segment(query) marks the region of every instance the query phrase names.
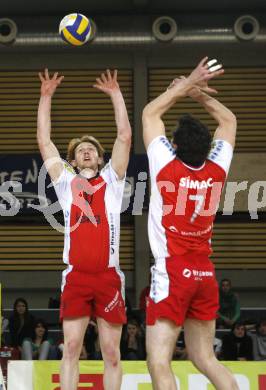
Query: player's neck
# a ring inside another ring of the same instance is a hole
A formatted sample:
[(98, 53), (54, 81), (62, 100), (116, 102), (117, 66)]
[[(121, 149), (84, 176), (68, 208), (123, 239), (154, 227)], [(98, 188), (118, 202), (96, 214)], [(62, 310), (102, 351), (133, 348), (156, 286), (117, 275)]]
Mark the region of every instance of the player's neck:
[(84, 177), (88, 179), (89, 179), (93, 177), (97, 176), (98, 172), (98, 168), (96, 169), (86, 168), (82, 170), (79, 169), (79, 174), (80, 174)]

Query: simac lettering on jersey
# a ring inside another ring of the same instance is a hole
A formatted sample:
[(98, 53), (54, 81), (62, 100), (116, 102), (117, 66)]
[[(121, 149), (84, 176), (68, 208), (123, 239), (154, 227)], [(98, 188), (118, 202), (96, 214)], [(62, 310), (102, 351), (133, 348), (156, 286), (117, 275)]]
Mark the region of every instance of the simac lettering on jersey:
[(188, 177), (183, 177), (180, 179), (179, 186), (188, 188), (193, 189), (206, 189), (210, 187), (213, 187), (213, 179), (211, 178), (207, 178), (209, 179), (201, 181), (195, 180), (193, 180)]

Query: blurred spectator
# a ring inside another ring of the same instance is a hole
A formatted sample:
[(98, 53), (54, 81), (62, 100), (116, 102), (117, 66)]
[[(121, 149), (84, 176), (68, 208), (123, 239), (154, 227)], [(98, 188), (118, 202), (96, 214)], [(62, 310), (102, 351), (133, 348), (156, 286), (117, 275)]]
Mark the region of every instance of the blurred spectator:
[(233, 361), (239, 360), (243, 361), (248, 360), (253, 360), (252, 341), (251, 337), (246, 333), (246, 329), (243, 322), (239, 321), (234, 324), (230, 333), (225, 335), (223, 338), (222, 343), (221, 358), (222, 360)]
[(87, 353), (88, 359), (91, 360), (102, 360), (102, 356), (100, 347), (99, 336), (98, 328), (97, 323), (95, 319), (91, 319), (87, 331), (85, 335), (85, 346)]
[(23, 298), (17, 298), (14, 303), (13, 309), (13, 313), (11, 315), (9, 319), (9, 327), (11, 343), (11, 346), (16, 347), (21, 347), (23, 340), (27, 337), (31, 337), (33, 331), (34, 323), (34, 317), (29, 313), (28, 309), (28, 305), (27, 301)]
[(35, 322), (33, 333), (31, 338), (24, 338), (22, 345), (22, 360), (47, 360), (49, 356), (50, 350), (51, 345), (53, 344), (51, 340), (48, 340), (48, 327), (44, 320), (39, 319)]
[(218, 312), (217, 327), (220, 328), (231, 328), (234, 323), (239, 320), (240, 316), (240, 306), (239, 301), (237, 295), (233, 292), (230, 279), (223, 279), (220, 284), (219, 295), (220, 304), (220, 308)]
[(255, 334), (251, 333), (250, 335), (252, 339), (253, 347), (253, 352), (254, 360), (259, 361), (260, 361), (266, 360), (266, 319), (262, 319), (259, 323), (256, 328), (256, 332)]
[(0, 347), (6, 345), (5, 333), (4, 332), (8, 329), (9, 325), (9, 323), (8, 319), (4, 317), (2, 308), (1, 311), (1, 342)]
[(121, 358), (124, 360), (145, 360), (145, 346), (144, 337), (138, 323), (135, 319), (130, 319), (127, 324), (123, 333), (121, 340)]

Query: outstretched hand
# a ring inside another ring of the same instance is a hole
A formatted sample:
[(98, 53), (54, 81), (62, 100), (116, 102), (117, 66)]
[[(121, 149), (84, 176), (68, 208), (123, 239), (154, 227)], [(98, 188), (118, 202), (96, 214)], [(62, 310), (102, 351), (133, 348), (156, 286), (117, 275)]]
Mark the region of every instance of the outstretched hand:
[(199, 63), (196, 68), (192, 71), (188, 77), (188, 79), (192, 84), (196, 85), (201, 88), (201, 86), (205, 87), (209, 80), (214, 79), (212, 78), (220, 76), (224, 73), (224, 69), (222, 68), (215, 70), (218, 67), (213, 67), (208, 65), (208, 57), (204, 57)]
[[(188, 96), (195, 97), (199, 95), (202, 91), (208, 94), (216, 94), (218, 93), (216, 89), (209, 87), (208, 81), (215, 77), (222, 75), (224, 71), (221, 64), (217, 64), (217, 60), (208, 61), (208, 57), (204, 57), (197, 66), (190, 74), (187, 79), (192, 86), (189, 91)], [(178, 78), (174, 79), (167, 89), (169, 89), (173, 87), (181, 82), (186, 79), (183, 75)]]
[(41, 85), (41, 96), (53, 96), (54, 93), (59, 84), (61, 83), (64, 77), (65, 76), (58, 76), (58, 72), (55, 72), (53, 76), (52, 75), (50, 79), (49, 73), (47, 68), (45, 68), (43, 75), (40, 71), (39, 73), (39, 77), (42, 84)]
[(114, 70), (113, 75), (111, 73), (109, 69), (107, 69), (105, 73), (102, 73), (100, 77), (96, 79), (96, 84), (93, 85), (93, 87), (105, 93), (110, 96), (115, 92), (120, 91), (120, 89), (119, 85), (117, 81), (117, 70)]

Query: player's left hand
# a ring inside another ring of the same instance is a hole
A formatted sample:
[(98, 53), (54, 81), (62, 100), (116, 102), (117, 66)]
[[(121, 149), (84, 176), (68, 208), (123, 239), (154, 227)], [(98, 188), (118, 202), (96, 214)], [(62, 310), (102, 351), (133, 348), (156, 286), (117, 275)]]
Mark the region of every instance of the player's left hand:
[(110, 96), (114, 93), (120, 90), (120, 88), (117, 79), (117, 70), (114, 70), (113, 75), (109, 69), (107, 69), (105, 73), (102, 73), (100, 77), (96, 79), (96, 84), (93, 85), (93, 87), (105, 93)]

